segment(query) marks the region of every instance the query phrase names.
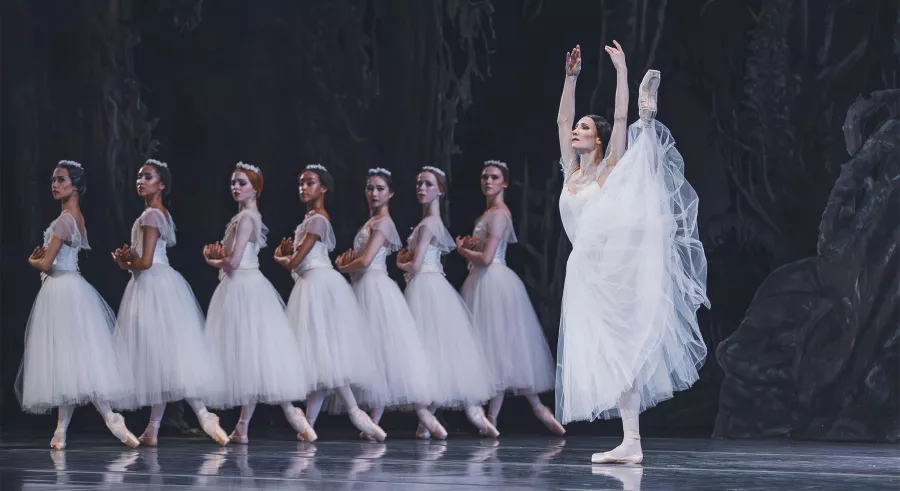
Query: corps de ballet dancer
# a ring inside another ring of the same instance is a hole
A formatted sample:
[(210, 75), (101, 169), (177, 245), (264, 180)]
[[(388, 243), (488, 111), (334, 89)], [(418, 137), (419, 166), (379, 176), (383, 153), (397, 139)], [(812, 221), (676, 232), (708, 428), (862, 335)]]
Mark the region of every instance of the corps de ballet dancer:
[[(558, 348), (557, 413), (563, 422), (622, 417), (623, 443), (611, 451), (592, 455), (592, 462), (635, 464), (643, 460), (638, 421), (640, 412), (672, 397), (675, 391), (687, 389), (698, 379), (698, 370), (705, 360), (706, 348), (697, 323), (696, 312), (700, 305), (710, 306), (706, 293), (706, 261), (696, 224), (698, 197), (683, 175), (684, 163), (669, 130), (655, 119), (660, 72), (648, 70), (639, 88), (639, 120), (626, 129), (628, 100), (627, 69), (621, 47), (605, 47), (617, 71), (615, 121), (610, 134), (608, 123), (596, 116), (582, 117), (573, 128), (575, 83), (581, 68), (580, 46), (566, 55), (566, 76), (558, 117), (561, 163), (565, 177), (560, 199), (560, 214), (573, 248), (567, 263)], [(605, 158), (600, 159), (607, 141)]]
[(203, 402), (205, 397), (223, 390), (220, 365), (207, 345), (204, 335), (205, 319), (191, 288), (181, 275), (168, 264), (167, 248), (176, 244), (176, 230), (173, 218), (163, 203), (163, 196), (170, 192), (172, 185), (171, 172), (167, 163), (150, 159), (139, 170), (136, 183), (138, 195), (144, 200), (145, 208), (132, 227), (130, 243), (111, 254), (116, 264), (132, 274), (119, 307), (116, 332), (116, 347), (120, 356), (130, 362), (134, 384), (128, 397), (113, 404), (119, 409), (135, 409), (151, 405), (150, 421), (139, 439), (143, 445), (157, 447), (159, 429), (167, 403), (184, 399), (195, 412), (202, 429), (220, 445), (228, 444), (228, 436), (220, 426), (218, 416), (209, 412)]
[(400, 289), (387, 273), (386, 256), (401, 249), (401, 242), (389, 210), (389, 201), (393, 195), (390, 171), (382, 168), (368, 170), (366, 193), (371, 218), (361, 227), (354, 240), (353, 249), (342, 254), (335, 262), (342, 273), (351, 273), (354, 292), (360, 307), (368, 320), (376, 363), (372, 368), (384, 374), (386, 381), (386, 390), (380, 392), (370, 389), (363, 393), (360, 401), (371, 408), (370, 416), (375, 423), (379, 423), (385, 407), (413, 407), (425, 428), (436, 438), (445, 439), (448, 433), (427, 408), (435, 399), (436, 389), (432, 366), (420, 339), (414, 318)]
[(306, 216), (295, 232), (293, 239), (284, 238), (275, 253), (275, 261), (293, 274), (295, 284), (287, 304), (287, 314), (299, 342), (310, 383), (306, 416), (313, 427), (328, 392), (335, 392), (355, 427), (370, 438), (382, 442), (387, 435), (358, 405), (351, 388), (363, 393), (370, 388), (383, 393), (386, 383), (383, 374), (373, 369), (376, 365), (366, 321), (358, 305), (352, 289), (346, 279), (334, 269), (328, 253), (335, 248), (335, 237), (325, 205), (325, 197), (334, 190), (334, 178), (322, 164), (307, 165), (298, 178), (300, 199), (308, 206)]
[(263, 189), (263, 175), (258, 167), (240, 162), (233, 169), (230, 185), (233, 197), (239, 206), (239, 211), (229, 222), (222, 242), (206, 245), (203, 252), (208, 264), (220, 270), (220, 282), (211, 299), (207, 315), (206, 336), (222, 366), (222, 377), (225, 387), (221, 395), (214, 395), (206, 401), (211, 407), (222, 408), (241, 406), (240, 418), (229, 438), (232, 443), (247, 443), (249, 425), (257, 403), (280, 405), (287, 420), (301, 439), (311, 443), (318, 438), (301, 410), (290, 401), (304, 401), (309, 385), (297, 341), (284, 310), (284, 303), (277, 291), (259, 270), (258, 253), (265, 246), (267, 230), (258, 211), (257, 201)]
[(87, 189), (84, 169), (80, 163), (66, 160), (58, 163), (52, 175), (51, 190), (54, 199), (61, 203), (61, 213), (44, 232), (43, 244), (35, 249), (28, 259), (30, 265), (41, 272), (42, 284), (32, 308), (26, 329), (24, 354), (15, 386), (22, 409), (28, 413), (46, 413), (56, 407), (58, 411), (58, 424), (50, 444), (54, 450), (66, 449), (67, 431), (75, 406), (92, 403), (102, 416), (108, 428), (120, 441), (133, 448), (141, 443), (127, 428), (123, 416), (111, 410), (110, 401), (120, 400), (130, 393), (132, 381), (127, 362), (119, 357), (114, 346), (115, 315), (103, 298), (79, 273), (78, 255), (81, 250), (90, 250), (84, 218), (79, 204)]
[[(486, 416), (483, 407), (497, 392), (493, 384), (495, 379), (471, 324), (471, 314), (464, 301), (445, 277), (440, 257), (456, 248), (454, 240), (443, 224), (440, 214), (440, 201), (447, 191), (446, 173), (440, 169), (425, 165), (417, 176), (416, 186), (417, 198), (423, 207), (423, 217), (408, 239), (408, 248), (398, 253), (397, 266), (406, 273), (407, 286), (404, 293), (427, 355), (432, 362), (435, 394), (431, 412), (438, 408), (461, 408), (483, 436), (494, 438), (500, 434)], [(431, 435), (421, 423), (416, 434), (421, 438), (427, 438)]]
[(522, 281), (505, 263), (507, 244), (517, 242), (510, 212), (504, 201), (504, 194), (509, 182), (509, 168), (503, 161), (490, 160), (485, 163), (481, 176), (481, 188), (486, 200), (486, 210), (476, 221), (472, 236), (456, 238), (456, 249), (470, 264), (470, 272), (461, 289), (462, 295), (473, 314), (473, 323), (495, 378), (495, 386), (502, 391), (492, 398), (489, 405), (489, 418), (495, 426), (506, 392), (525, 396), (531, 406), (536, 417), (553, 433), (563, 435), (565, 430), (548, 407), (542, 404), (537, 394), (553, 389), (555, 381), (554, 364), (548, 344)]

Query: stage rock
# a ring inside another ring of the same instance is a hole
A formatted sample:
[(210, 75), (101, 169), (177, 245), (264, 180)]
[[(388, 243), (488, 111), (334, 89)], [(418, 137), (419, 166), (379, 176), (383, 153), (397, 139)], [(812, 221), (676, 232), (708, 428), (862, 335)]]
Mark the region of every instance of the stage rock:
[[(876, 92), (868, 99), (860, 99), (851, 107), (844, 127), (848, 150), (854, 156), (844, 164), (826, 205), (819, 228), (818, 255), (777, 268), (760, 286), (739, 328), (717, 347), (717, 360), (726, 373), (721, 392), (714, 437), (735, 438), (786, 438), (819, 440), (900, 441), (900, 120), (896, 111), (900, 90)], [(868, 118), (887, 107), (890, 114), (860, 147)]]

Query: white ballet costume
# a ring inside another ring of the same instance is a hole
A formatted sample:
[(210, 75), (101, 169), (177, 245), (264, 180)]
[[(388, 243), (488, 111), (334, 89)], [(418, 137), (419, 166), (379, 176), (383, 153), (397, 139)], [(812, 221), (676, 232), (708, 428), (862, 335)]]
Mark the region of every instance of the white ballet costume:
[(67, 429), (75, 406), (93, 402), (114, 435), (129, 446), (138, 446), (138, 439), (126, 429), (123, 416), (112, 411), (109, 402), (128, 397), (132, 384), (131, 373), (126, 361), (118, 356), (114, 346), (115, 317), (109, 306), (94, 288), (81, 276), (78, 266), (79, 250), (90, 250), (86, 232), (81, 231), (75, 218), (64, 211), (43, 233), (43, 246), (47, 248), (54, 236), (64, 241), (47, 274), (41, 273), (42, 285), (33, 305), (26, 329), (24, 354), (16, 382), (16, 392), (24, 412), (42, 414), (58, 407), (59, 421), (51, 446), (57, 449), (65, 449)]
[(223, 242), (227, 257), (232, 254), (239, 226), (252, 227), (252, 233), (242, 253), (239, 265), (235, 270), (220, 270), (220, 282), (213, 295), (208, 310), (205, 335), (208, 343), (221, 363), (225, 391), (208, 397), (209, 406), (219, 408), (242, 406), (241, 418), (230, 438), (233, 443), (246, 443), (249, 423), (257, 403), (280, 405), (292, 427), (308, 441), (314, 441), (316, 437), (301, 410), (293, 406), (290, 401), (304, 401), (310, 383), (302, 361), (297, 339), (285, 314), (283, 300), (272, 285), (259, 270), (258, 254), (261, 248), (266, 246), (267, 229), (262, 222), (260, 214), (254, 210), (243, 210), (233, 217), (227, 226)]
[(395, 282), (388, 276), (386, 258), (401, 248), (401, 242), (394, 223), (390, 216), (370, 219), (359, 231), (354, 240), (354, 250), (362, 255), (372, 235), (377, 229), (386, 239), (367, 268), (352, 275), (352, 286), (359, 305), (368, 320), (375, 363), (372, 369), (384, 374), (387, 383), (384, 391), (367, 390), (360, 395), (360, 403), (372, 408), (371, 416), (374, 422), (378, 423), (385, 407), (403, 408), (414, 407), (422, 423), (438, 438), (446, 438), (446, 433), (426, 407), (435, 401), (436, 390), (433, 368), (419, 336), (417, 326), (403, 294)]
[[(622, 416), (625, 437), (622, 445), (613, 451), (594, 455), (592, 461), (604, 463), (639, 463), (642, 458), (638, 421), (638, 413), (672, 397), (675, 391), (688, 389), (697, 379), (707, 352), (697, 324), (696, 312), (700, 305), (709, 305), (706, 295), (706, 260), (696, 227), (697, 195), (683, 176), (684, 163), (667, 128), (653, 118), (653, 111), (646, 104), (648, 91), (658, 88), (659, 72), (650, 70), (641, 85), (641, 119), (629, 127), (627, 150), (607, 177), (602, 189), (596, 181), (572, 195), (564, 184), (560, 200), (560, 211), (564, 227), (574, 247), (567, 264), (559, 338), (556, 402), (557, 414), (563, 422)], [(563, 169), (568, 177), (572, 163), (563, 162)]]
[(308, 376), (307, 419), (314, 426), (325, 397), (332, 392), (337, 393), (355, 426), (361, 431), (380, 440), (384, 439), (384, 432), (374, 424), (366, 413), (359, 409), (351, 388), (361, 394), (372, 388), (376, 393), (386, 393), (385, 374), (373, 369), (377, 366), (372, 350), (373, 342), (365, 319), (351, 287), (344, 277), (333, 266), (328, 253), (335, 248), (335, 237), (329, 220), (320, 213), (307, 216), (295, 231), (294, 244), (298, 248), (309, 233), (319, 238), (292, 273), (295, 283), (287, 304), (287, 314), (298, 340), (305, 372)]
[(191, 288), (181, 275), (169, 265), (166, 249), (176, 244), (176, 230), (173, 220), (159, 209), (147, 208), (135, 222), (131, 234), (131, 248), (140, 258), (144, 253), (144, 227), (151, 227), (158, 230), (159, 238), (156, 243), (151, 267), (141, 271), (133, 271), (119, 307), (115, 339), (118, 354), (130, 363), (134, 384), (128, 397), (115, 401), (114, 405), (121, 409), (133, 409), (152, 405), (150, 423), (141, 438), (144, 443), (154, 446), (166, 403), (185, 399), (195, 411), (204, 431), (223, 445), (227, 443), (227, 436), (218, 425), (218, 417), (205, 409), (202, 399), (221, 397), (224, 390), (221, 365), (209, 347), (204, 334), (205, 320)]
[[(465, 302), (445, 277), (440, 257), (454, 250), (455, 242), (438, 216), (431, 216), (423, 219), (413, 231), (408, 240), (408, 251), (416, 251), (422, 238), (429, 241), (424, 251), (424, 257), (418, 270), (406, 275), (407, 286), (404, 293), (428, 358), (432, 362), (435, 394), (432, 408), (443, 408), (464, 409), (468, 418), (483, 434), (494, 437), (500, 435), (487, 419), (482, 406), (497, 394), (496, 379), (472, 324), (472, 316)], [(427, 437), (427, 430), (419, 427), (419, 436)]]
[[(508, 213), (500, 209), (487, 211), (476, 221), (473, 236), (476, 241), (475, 251), (483, 251), (489, 236), (499, 237), (496, 253), (487, 267), (480, 267), (470, 264), (470, 272), (462, 287), (461, 292), (473, 315), (474, 326), (495, 378), (495, 387), (503, 391), (526, 396), (536, 415), (547, 427), (560, 435), (565, 431), (554, 418), (549, 409), (540, 402), (537, 394), (551, 390), (554, 386), (554, 362), (545, 336), (522, 281), (505, 263), (507, 244), (517, 242), (511, 218)], [(502, 393), (493, 398), (489, 409), (492, 422), (496, 423), (503, 399)]]

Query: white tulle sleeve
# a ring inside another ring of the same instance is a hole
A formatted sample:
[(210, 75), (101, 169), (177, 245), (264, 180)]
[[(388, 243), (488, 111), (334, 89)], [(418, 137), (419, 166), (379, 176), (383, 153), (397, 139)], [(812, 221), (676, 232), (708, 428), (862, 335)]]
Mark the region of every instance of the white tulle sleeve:
[(389, 252), (396, 252), (402, 248), (402, 242), (393, 221), (390, 217), (382, 217), (372, 224), (373, 231), (380, 231), (385, 236), (386, 240), (385, 246)]
[(319, 237), (319, 239), (326, 247), (328, 251), (333, 251), (336, 245), (333, 229), (328, 219), (321, 215), (316, 214), (306, 218), (302, 224), (298, 228), (295, 235), (295, 246), (298, 246), (305, 238), (306, 234), (313, 234)]
[(512, 219), (508, 214), (501, 210), (492, 211), (486, 218), (487, 222), (487, 235), (499, 237), (500, 239), (509, 243), (517, 243), (517, 238), (514, 231)]
[(414, 250), (417, 246), (423, 230), (428, 231), (431, 238), (429, 242), (443, 254), (446, 254), (455, 249), (455, 241), (448, 231), (439, 217), (427, 217), (418, 224), (411, 235), (408, 241), (410, 250)]
[(262, 221), (261, 216), (258, 212), (251, 210), (243, 210), (234, 217), (231, 223), (238, 224), (242, 221), (247, 220), (251, 221), (253, 226), (253, 232), (250, 237), (249, 241), (257, 244), (261, 248), (265, 248), (267, 244), (266, 239), (269, 230)]
[(176, 243), (176, 232), (174, 224), (171, 217), (167, 218), (162, 211), (154, 208), (147, 208), (142, 214), (139, 221), (140, 227), (151, 227), (159, 229), (160, 239), (165, 241), (167, 247), (173, 247)]
[(89, 250), (90, 248), (88, 244), (86, 234), (83, 235), (80, 231), (76, 220), (71, 214), (63, 213), (56, 220), (52, 229), (52, 235), (58, 237), (71, 247), (78, 249)]

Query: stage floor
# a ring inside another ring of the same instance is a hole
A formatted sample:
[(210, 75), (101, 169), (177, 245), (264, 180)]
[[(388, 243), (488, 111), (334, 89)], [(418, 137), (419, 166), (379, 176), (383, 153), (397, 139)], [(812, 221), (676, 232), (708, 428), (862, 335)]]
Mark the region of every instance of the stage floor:
[(369, 489), (434, 491), (491, 488), (507, 490), (521, 489), (768, 490), (789, 489), (900, 490), (900, 445), (884, 445), (714, 441), (679, 439), (645, 439), (643, 466), (594, 466), (589, 461), (592, 451), (610, 448), (619, 442), (609, 438), (573, 437), (507, 436), (495, 441), (453, 435), (445, 442), (424, 442), (411, 439), (392, 439), (383, 444), (346, 440), (328, 440), (307, 444), (272, 438), (254, 440), (247, 446), (235, 445), (223, 449), (202, 438), (164, 437), (159, 448), (128, 449), (104, 435), (70, 435), (69, 450), (54, 453), (47, 448), (50, 432), (43, 439), (8, 439), (0, 445), (0, 490), (131, 488), (135, 490), (164, 489), (226, 490), (231, 489)]

